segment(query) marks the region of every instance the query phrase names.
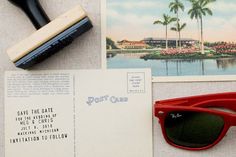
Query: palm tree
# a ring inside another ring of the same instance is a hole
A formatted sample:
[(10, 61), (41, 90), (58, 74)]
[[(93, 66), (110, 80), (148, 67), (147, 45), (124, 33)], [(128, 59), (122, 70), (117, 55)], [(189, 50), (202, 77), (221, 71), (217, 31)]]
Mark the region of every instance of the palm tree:
[(166, 14), (163, 14), (163, 21), (160, 20), (154, 21), (154, 24), (160, 24), (164, 26), (165, 26), (166, 30), (166, 51), (168, 48), (168, 25), (172, 23), (173, 22), (177, 21), (177, 18), (172, 17)]
[(177, 32), (178, 32), (179, 38), (179, 46), (181, 50), (181, 31), (185, 28), (187, 24), (186, 23), (180, 24), (179, 21), (176, 25), (176, 27), (172, 27), (171, 30)]
[(200, 20), (201, 34), (201, 52), (202, 54), (206, 53), (204, 51), (204, 46), (203, 29), (203, 16), (210, 15), (211, 15), (212, 17), (213, 13), (210, 8), (206, 7), (210, 4), (209, 3), (215, 2), (217, 0), (190, 0), (188, 1), (192, 2), (192, 7), (189, 11), (188, 14), (189, 14), (191, 19), (198, 19)]
[[(175, 0), (169, 4), (170, 12), (174, 12), (176, 15), (177, 20), (177, 24), (175, 25), (179, 25), (179, 10), (180, 10), (184, 11), (184, 7), (185, 8), (183, 3), (179, 0)], [(176, 49), (178, 46), (178, 42), (176, 38)]]
[[(200, 30), (199, 21), (199, 17), (197, 13), (192, 13), (195, 14), (193, 18), (192, 16), (191, 19), (195, 18), (197, 21), (198, 37), (198, 44), (200, 43)], [(192, 3), (192, 7), (194, 5), (198, 5), (194, 3), (198, 3), (198, 0), (187, 0)], [(198, 45), (198, 46), (199, 46), (200, 45)]]

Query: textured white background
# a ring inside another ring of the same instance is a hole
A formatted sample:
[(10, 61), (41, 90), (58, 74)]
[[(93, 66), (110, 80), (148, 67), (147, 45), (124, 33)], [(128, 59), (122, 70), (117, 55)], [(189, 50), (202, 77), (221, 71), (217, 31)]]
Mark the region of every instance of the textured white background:
[[(41, 64), (34, 67), (33, 70), (80, 69), (96, 69), (101, 67), (101, 39), (100, 4), (100, 0), (40, 0), (48, 15), (52, 19), (63, 13), (78, 3), (82, 5), (88, 13), (94, 25), (93, 29), (79, 38), (71, 45), (59, 53), (48, 59)], [(0, 157), (4, 157), (4, 85), (4, 71), (9, 70), (21, 70), (14, 67), (14, 65), (10, 62), (6, 53), (6, 49), (28, 36), (35, 31), (33, 26), (28, 19), (22, 12), (21, 10), (12, 5), (6, 0), (0, 0)], [(206, 151), (194, 152), (179, 150), (167, 145), (163, 138), (158, 124), (156, 118), (154, 118), (154, 156), (157, 157), (221, 157), (227, 156), (232, 157), (236, 156), (236, 129), (231, 129), (228, 134), (223, 140), (222, 142), (212, 149)], [(231, 91), (236, 91), (236, 82), (218, 82), (212, 83), (205, 82), (201, 83), (157, 83), (153, 85), (153, 100), (157, 100), (176, 97), (218, 92)]]

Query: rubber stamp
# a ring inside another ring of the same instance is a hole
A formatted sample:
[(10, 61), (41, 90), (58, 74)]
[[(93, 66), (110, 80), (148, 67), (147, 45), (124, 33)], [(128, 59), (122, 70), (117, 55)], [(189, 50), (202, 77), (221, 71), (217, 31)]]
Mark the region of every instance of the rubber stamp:
[(26, 14), (29, 18), (37, 30), (36, 32), (31, 35), (14, 46), (8, 49), (7, 52), (11, 60), (16, 66), (20, 68), (27, 69), (36, 64), (44, 60), (57, 52), (73, 42), (73, 40), (93, 27), (91, 22), (86, 13), (81, 6), (77, 6), (55, 19), (56, 20), (50, 21), (50, 20), (40, 4), (37, 0), (8, 0), (22, 9)]

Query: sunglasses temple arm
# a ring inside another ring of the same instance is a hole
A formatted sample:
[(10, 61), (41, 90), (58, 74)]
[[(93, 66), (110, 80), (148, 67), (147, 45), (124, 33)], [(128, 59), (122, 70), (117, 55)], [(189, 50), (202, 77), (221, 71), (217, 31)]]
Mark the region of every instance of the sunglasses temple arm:
[(207, 103), (193, 105), (192, 107), (217, 107), (222, 108), (229, 109), (236, 112), (236, 99), (229, 99), (225, 100), (221, 99), (223, 100), (218, 100), (217, 102), (211, 101), (213, 102), (207, 102), (209, 103), (205, 102)]

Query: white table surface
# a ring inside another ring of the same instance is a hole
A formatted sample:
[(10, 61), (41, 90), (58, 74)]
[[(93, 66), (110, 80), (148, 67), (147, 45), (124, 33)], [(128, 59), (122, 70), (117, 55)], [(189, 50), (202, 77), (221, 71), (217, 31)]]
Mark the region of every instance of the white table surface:
[[(93, 29), (74, 41), (74, 43), (59, 53), (48, 59), (41, 64), (37, 65), (32, 69), (37, 70), (47, 70), (70, 69), (97, 69), (101, 67), (101, 37), (100, 6), (100, 1), (98, 0), (40, 0), (48, 15), (52, 19), (63, 13), (78, 3), (82, 5), (88, 13), (94, 25)], [(6, 53), (6, 49), (28, 36), (35, 31), (33, 26), (28, 19), (22, 12), (21, 10), (12, 5), (6, 0), (1, 0), (0, 3), (0, 157), (4, 157), (4, 84), (4, 71), (9, 70), (19, 70), (10, 62)], [(220, 144), (210, 150), (198, 152), (185, 151), (174, 148), (166, 144), (162, 136), (161, 131), (156, 119), (154, 117), (154, 156), (157, 157), (225, 157), (223, 156), (232, 157), (236, 156), (236, 129), (231, 129), (227, 135)], [(153, 101), (162, 99), (193, 95), (200, 94), (220, 92), (231, 91), (236, 91), (236, 82), (203, 82), (201, 83), (155, 83), (153, 86)]]

